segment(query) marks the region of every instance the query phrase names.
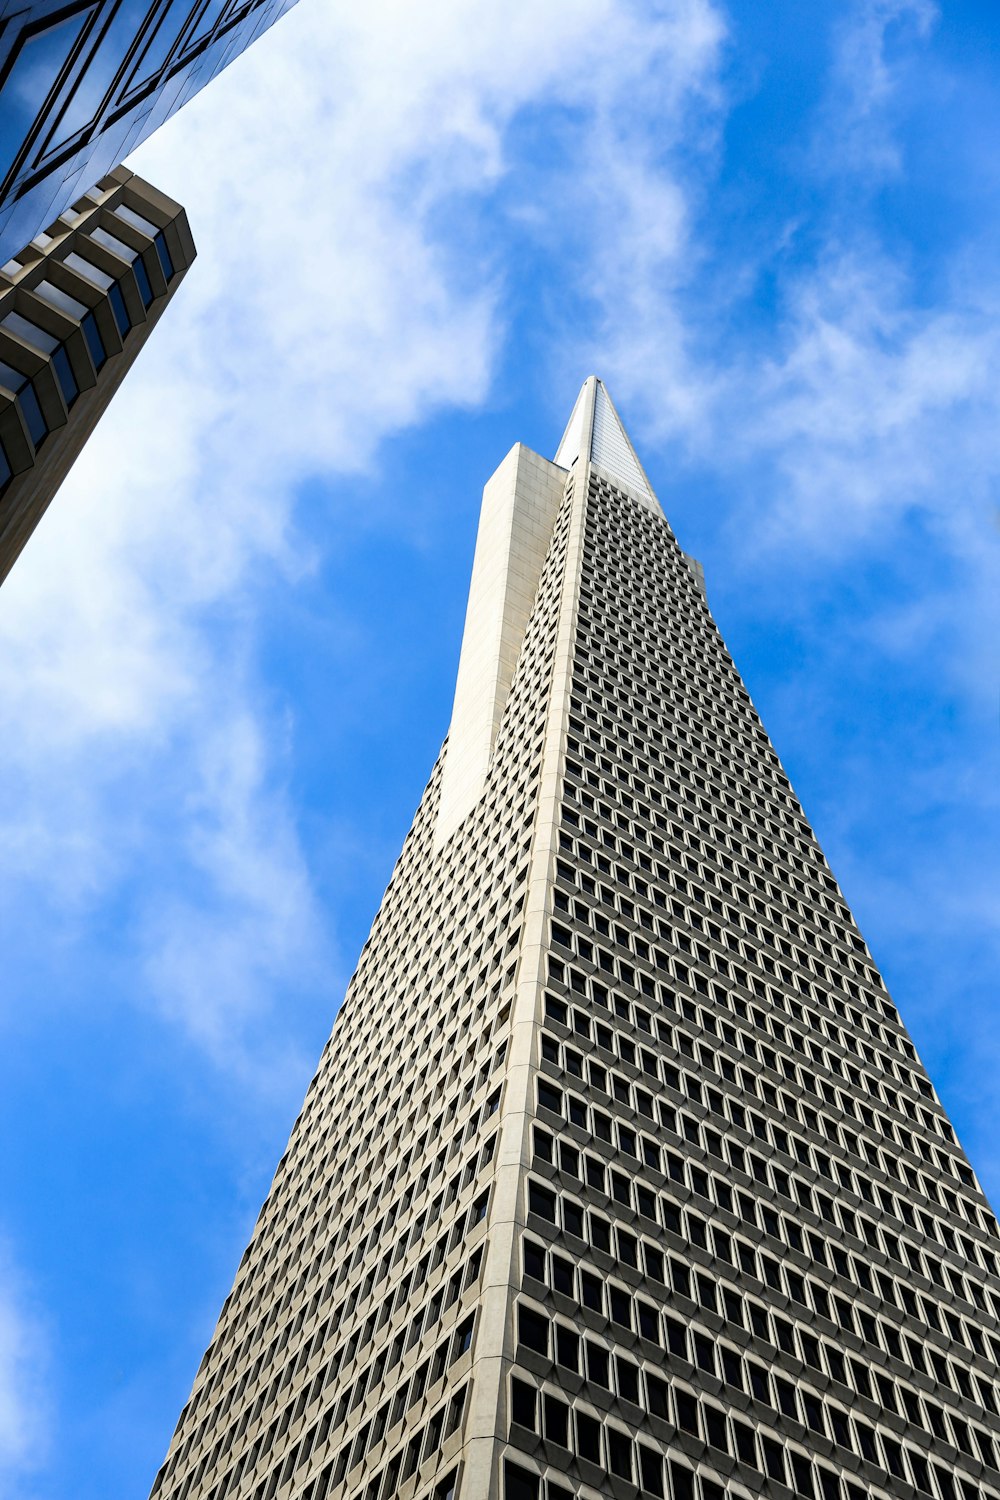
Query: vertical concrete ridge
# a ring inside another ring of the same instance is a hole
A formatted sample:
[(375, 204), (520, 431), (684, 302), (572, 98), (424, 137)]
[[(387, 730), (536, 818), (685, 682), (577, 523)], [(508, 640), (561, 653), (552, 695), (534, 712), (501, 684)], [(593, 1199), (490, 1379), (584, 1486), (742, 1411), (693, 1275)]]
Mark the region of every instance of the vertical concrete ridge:
[(559, 837), (561, 777), (569, 712), (585, 525), (587, 463), (577, 462), (548, 710), (511, 1023), (511, 1038), (489, 1229), (489, 1245), (484, 1275), (472, 1405), (468, 1416), (462, 1500), (499, 1500), (501, 1479), (496, 1447), (506, 1437), (504, 1381), (515, 1354), (511, 1307), (519, 1280), (518, 1241), (525, 1224), (524, 1182), (531, 1153), (532, 1090), (546, 976), (547, 930)]
[(566, 482), (565, 471), (519, 443), (512, 448), (484, 488), (482, 506), (450, 729), (443, 771), (434, 846), (440, 848), (464, 821), (482, 795), (496, 738)]

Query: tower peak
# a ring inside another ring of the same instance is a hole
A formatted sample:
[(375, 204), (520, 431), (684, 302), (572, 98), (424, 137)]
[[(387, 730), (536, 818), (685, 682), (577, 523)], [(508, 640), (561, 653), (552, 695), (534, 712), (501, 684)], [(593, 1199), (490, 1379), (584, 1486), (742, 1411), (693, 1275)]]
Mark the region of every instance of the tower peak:
[(657, 499), (616, 410), (604, 383), (598, 376), (590, 375), (583, 383), (555, 457), (555, 464), (570, 469), (582, 453), (614, 481), (645, 502), (658, 507)]

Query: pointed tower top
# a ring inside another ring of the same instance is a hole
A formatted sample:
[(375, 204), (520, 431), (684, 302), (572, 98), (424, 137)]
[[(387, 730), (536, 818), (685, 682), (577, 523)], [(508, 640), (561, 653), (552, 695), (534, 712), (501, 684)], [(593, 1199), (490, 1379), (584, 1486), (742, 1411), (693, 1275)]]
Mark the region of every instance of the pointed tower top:
[(597, 376), (590, 376), (583, 384), (555, 457), (555, 463), (569, 469), (583, 453), (615, 481), (643, 500), (657, 506), (656, 497), (618, 416), (604, 383)]

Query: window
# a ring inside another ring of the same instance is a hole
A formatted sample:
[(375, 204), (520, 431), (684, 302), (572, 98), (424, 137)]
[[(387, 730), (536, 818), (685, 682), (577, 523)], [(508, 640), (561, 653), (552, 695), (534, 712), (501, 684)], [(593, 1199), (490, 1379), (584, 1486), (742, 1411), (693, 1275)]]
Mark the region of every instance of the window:
[(579, 1347), (580, 1343), (579, 1334), (559, 1322), (556, 1326), (556, 1360), (559, 1365), (574, 1372), (579, 1372), (580, 1358)]
[(107, 353), (102, 336), (93, 313), (88, 311), (83, 319), (81, 325), (95, 371), (99, 371), (108, 358)]
[(66, 256), (63, 263), (84, 279), (106, 292), (113, 285), (114, 279), (86, 258), (74, 251)]
[(64, 345), (59, 345), (53, 353), (51, 362), (66, 404), (67, 408), (71, 407), (79, 395), (79, 388), (68, 356)]
[(154, 294), (145, 265), (141, 257), (137, 257), (134, 261), (132, 266), (133, 272), (144, 308), (148, 309), (154, 300)]
[(175, 269), (163, 232), (159, 230), (154, 237), (154, 245), (165, 280), (169, 283), (175, 274)]
[(529, 1180), (529, 1212), (533, 1213), (553, 1224), (556, 1222), (556, 1199), (555, 1194), (543, 1188), (537, 1183)]
[(568, 1427), (569, 1411), (567, 1404), (555, 1396), (546, 1394), (543, 1399), (545, 1434), (547, 1440), (565, 1448), (569, 1447)]
[(528, 1307), (520, 1305), (518, 1309), (518, 1334), (519, 1342), (529, 1349), (544, 1355), (548, 1355), (548, 1324), (545, 1319)]
[(609, 1424), (607, 1432), (608, 1466), (612, 1473), (631, 1482), (632, 1476), (632, 1444), (628, 1436)]
[(514, 1377), (511, 1382), (511, 1417), (513, 1422), (532, 1431), (536, 1430), (536, 1415), (537, 1395), (535, 1388)]
[(0, 326), (43, 354), (50, 354), (58, 346), (59, 340), (53, 335), (15, 311), (10, 311), (0, 321)]
[(524, 1265), (525, 1275), (544, 1283), (545, 1279), (545, 1252), (543, 1248), (527, 1238), (524, 1242)]
[(119, 284), (115, 281), (109, 289), (108, 297), (120, 336), (124, 340), (133, 325)]
[(537, 1476), (506, 1460), (504, 1467), (505, 1500), (540, 1500), (540, 1482)]
[(39, 448), (47, 436), (49, 429), (41, 408), (33, 382), (22, 372), (16, 370), (0, 361), (0, 383), (14, 395), (34, 447)]
[(601, 1465), (600, 1423), (579, 1410), (575, 1415), (577, 1434), (577, 1452), (579, 1457), (596, 1465)]

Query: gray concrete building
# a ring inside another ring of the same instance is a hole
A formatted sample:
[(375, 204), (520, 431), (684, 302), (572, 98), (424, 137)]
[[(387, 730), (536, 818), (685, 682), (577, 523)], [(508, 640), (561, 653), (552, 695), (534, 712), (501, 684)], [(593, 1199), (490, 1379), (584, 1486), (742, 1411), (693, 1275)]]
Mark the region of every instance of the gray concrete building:
[(553, 463), (517, 445), (486, 486), (451, 727), (152, 1492), (160, 1500), (617, 1500), (721, 1500), (721, 1496), (980, 1500), (1000, 1494), (1000, 1239), (995, 1221), (711, 617), (700, 570), (680, 549), (601, 382), (587, 380)]
[(4, 580), (180, 284), (196, 254), (185, 212), (180, 206), (130, 171), (118, 167), (0, 269), (0, 582)]

